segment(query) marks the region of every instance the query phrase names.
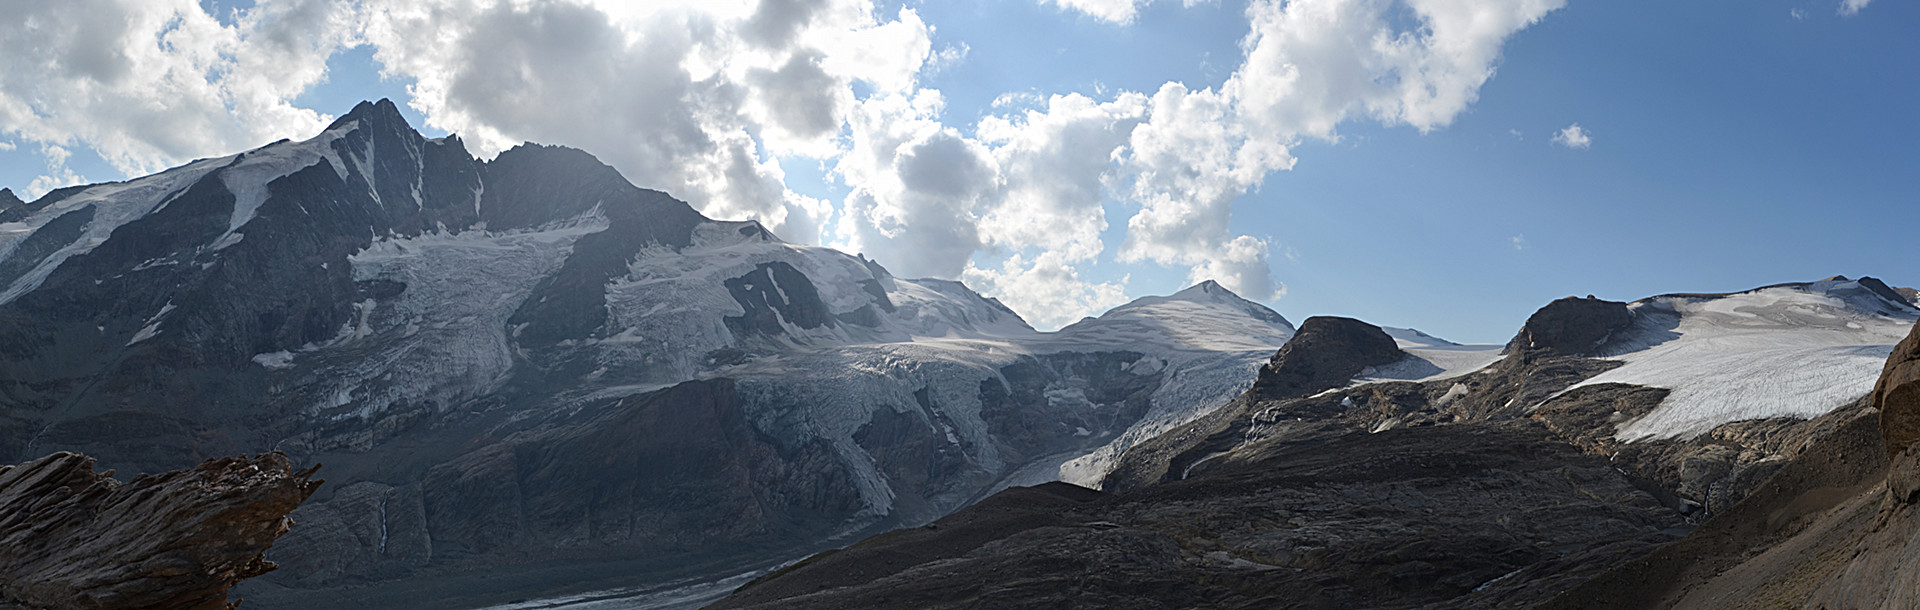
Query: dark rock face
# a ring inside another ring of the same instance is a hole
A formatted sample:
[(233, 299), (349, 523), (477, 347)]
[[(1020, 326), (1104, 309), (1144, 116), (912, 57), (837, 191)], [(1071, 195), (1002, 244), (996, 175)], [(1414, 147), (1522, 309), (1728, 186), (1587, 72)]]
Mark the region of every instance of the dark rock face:
[(1301, 396), (1344, 384), (1368, 367), (1389, 364), (1407, 356), (1397, 346), (1394, 340), (1378, 327), (1350, 318), (1315, 316), (1304, 321), (1297, 333), (1274, 355), (1270, 364), (1262, 370), (1253, 391), (1266, 397), (1279, 398)]
[(1184, 477), (1188, 468), (1243, 441), (1243, 425), (1257, 403), (1301, 397), (1345, 384), (1368, 367), (1389, 364), (1407, 356), (1382, 329), (1353, 319), (1321, 316), (1307, 319), (1261, 371), (1251, 390), (1235, 401), (1199, 419), (1130, 449), (1101, 484), (1104, 490), (1121, 490)]
[(1353, 435), (1218, 468), (1190, 479), (1111, 494), (1047, 486), (1009, 490), (925, 528), (895, 532), (800, 564), (743, 588), (714, 608), (975, 607), (1018, 608), (1208, 608), (1529, 607), (1554, 590), (1673, 539), (1679, 519), (1614, 471), (1604, 458), (1584, 455), (1528, 421), (1499, 426), (1445, 426)]
[[(1619, 443), (1614, 426), (1652, 411), (1668, 391), (1616, 383), (1567, 389), (1618, 364), (1588, 357), (1636, 321), (1623, 303), (1563, 298), (1536, 313), (1496, 365), (1461, 377), (1421, 383), (1391, 382), (1339, 388), (1355, 375), (1402, 355), (1381, 331), (1351, 320), (1310, 319), (1246, 394), (1211, 414), (1133, 448), (1104, 482), (1106, 495), (1063, 503), (1028, 490), (987, 499), (982, 515), (1064, 514), (1024, 520), (983, 542), (976, 528), (943, 540), (947, 525), (888, 534), (766, 577), (721, 603), (720, 608), (819, 608), (853, 605), (1035, 607), (1316, 607), (1529, 608), (1573, 598), (1560, 594), (1593, 577), (1606, 575), (1584, 600), (1651, 599), (1618, 592), (1637, 585), (1613, 575), (1694, 528), (1724, 532), (1708, 547), (1692, 547), (1684, 563), (1653, 561), (1637, 574), (1716, 570), (1732, 564), (1697, 557), (1749, 557), (1759, 542), (1790, 535), (1832, 502), (1822, 489), (1857, 487), (1887, 467), (1880, 455), (1857, 457), (1859, 441), (1878, 431), (1878, 415), (1863, 402), (1811, 421), (1776, 419), (1729, 423), (1695, 439)], [(1630, 603), (1582, 607), (1645, 607)]]
[(9, 188), (0, 188), (0, 210), (24, 205), (24, 202)]
[[(296, 531), (276, 558), (287, 566), (286, 580), (298, 584), (326, 583), (368, 566), (427, 576), (494, 570), (498, 580), (465, 585), (435, 603), (531, 595), (569, 583), (536, 579), (494, 566), (537, 561), (646, 558), (628, 568), (691, 563), (819, 535), (858, 508), (859, 496), (830, 451), (816, 444), (783, 447), (749, 426), (731, 380), (687, 382), (662, 391), (627, 398), (606, 407), (538, 423), (504, 438), (482, 439), (447, 462), (428, 464), (422, 482), (398, 487), (368, 482), (338, 490), (311, 513), (315, 526)], [(367, 514), (380, 516), (369, 523), (359, 521)]]
[(1615, 332), (1626, 328), (1632, 321), (1632, 316), (1625, 303), (1609, 301), (1593, 298), (1566, 297), (1552, 302), (1530, 316), (1520, 332), (1508, 345), (1509, 352), (1550, 355), (1577, 356), (1593, 353)]
[(235, 583), (277, 568), (262, 555), (293, 523), (286, 517), (321, 484), (310, 479), (314, 469), (295, 472), (286, 457), (277, 453), (211, 460), (193, 469), (137, 477), (126, 484), (93, 470), (94, 459), (63, 451), (22, 465), (0, 467), (0, 606), (8, 602), (38, 608), (171, 608), (196, 610), (233, 608), (226, 596)]
[(1681, 608), (1909, 608), (1920, 604), (1920, 569), (1911, 559), (1920, 549), (1920, 496), (1920, 450), (1911, 449), (1911, 415), (1903, 412), (1901, 387), (1912, 388), (1917, 329), (1891, 353), (1876, 390), (1861, 402), (1813, 420), (1805, 427), (1815, 429), (1805, 448), (1737, 504), (1721, 512), (1681, 541), (1619, 566), (1541, 605), (1546, 609)]
[[(838, 551), (829, 551), (760, 578), (744, 587), (714, 608), (751, 607), (760, 604), (779, 605), (790, 598), (843, 588), (870, 586), (919, 564), (964, 556), (985, 546), (1037, 528), (1080, 526), (1077, 511), (1104, 497), (1100, 492), (1057, 482), (1033, 487), (1014, 487), (927, 526), (900, 530)], [(850, 598), (844, 590), (832, 599), (849, 604), (841, 607), (926, 607), (931, 600), (904, 595)], [(929, 588), (965, 588), (963, 582), (925, 583)], [(831, 604), (835, 601), (819, 601), (813, 605)]]
[(1920, 309), (1920, 289), (1916, 289), (1907, 287), (1897, 287), (1892, 289), (1903, 298), (1906, 302)]
[(533, 227), (557, 218), (570, 218), (599, 207), (608, 222), (608, 229), (581, 237), (559, 272), (542, 280), (509, 321), (509, 325), (524, 326), (517, 339), (531, 347), (544, 348), (569, 339), (596, 336), (606, 322), (606, 287), (609, 281), (627, 273), (627, 264), (644, 246), (655, 245), (677, 248), (689, 245), (694, 226), (706, 219), (686, 204), (660, 192), (636, 188), (616, 171), (581, 150), (524, 144), (503, 153), (483, 169), (486, 184), (497, 186), (484, 192), (480, 205), (489, 230)]
[(804, 329), (835, 325), (836, 321), (809, 278), (785, 261), (757, 264), (755, 271), (723, 282), (731, 295), (745, 311), (744, 315), (725, 319), (729, 329), (739, 335), (752, 334), (775, 335), (784, 334), (783, 322)]
[[(1074, 439), (1077, 427), (1083, 438), (1087, 432), (1124, 429), (1128, 422), (1137, 421), (1149, 407), (1151, 396), (1161, 383), (1160, 377), (1129, 374), (1123, 369), (1143, 356), (1132, 352), (1062, 353), (1025, 358), (1000, 369), (999, 376), (980, 381), (981, 416), (993, 436), (1001, 441), (1001, 452), (1010, 461), (1018, 462), (1067, 449), (1084, 448), (1062, 443), (1060, 439)], [(1050, 397), (1048, 392), (1065, 393), (1067, 397)]]
[(19, 246), (15, 253), (0, 263), (0, 285), (9, 285), (45, 260), (48, 255), (76, 239), (95, 214), (95, 206), (88, 205), (63, 214), (37, 231)]
[(1920, 440), (1920, 326), (1917, 327), (1892, 351), (1872, 394), (1875, 406), (1881, 410), (1882, 427), (1888, 453), (1896, 456)]

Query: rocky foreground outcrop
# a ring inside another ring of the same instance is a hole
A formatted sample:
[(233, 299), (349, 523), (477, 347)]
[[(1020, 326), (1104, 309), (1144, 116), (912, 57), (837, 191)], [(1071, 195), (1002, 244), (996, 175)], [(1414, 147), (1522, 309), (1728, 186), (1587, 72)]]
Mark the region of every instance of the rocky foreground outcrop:
[(913, 608), (1528, 608), (1547, 592), (1672, 540), (1682, 520), (1618, 474), (1604, 458), (1582, 454), (1529, 421), (1495, 426), (1439, 426), (1360, 434), (1209, 469), (1207, 474), (1118, 493), (1101, 493), (1060, 484), (1010, 490), (924, 528), (894, 532), (809, 560), (744, 587), (712, 608), (801, 610), (860, 607)]
[(95, 459), (67, 451), (15, 466), (0, 466), (0, 608), (211, 610), (233, 608), (226, 595), (237, 582), (277, 568), (262, 555), (293, 523), (286, 517), (322, 483), (310, 478), (316, 468), (295, 471), (286, 456), (276, 453), (209, 460), (194, 469), (140, 476), (125, 484), (113, 478), (113, 472), (95, 473)]
[(1851, 421), (1820, 440), (1741, 502), (1675, 544), (1615, 568), (1541, 606), (1547, 610), (1652, 608), (1719, 609), (1772, 608), (1920, 608), (1920, 550), (1920, 424), (1920, 325), (1891, 352), (1877, 387), (1867, 399), (1874, 408), (1857, 410)]

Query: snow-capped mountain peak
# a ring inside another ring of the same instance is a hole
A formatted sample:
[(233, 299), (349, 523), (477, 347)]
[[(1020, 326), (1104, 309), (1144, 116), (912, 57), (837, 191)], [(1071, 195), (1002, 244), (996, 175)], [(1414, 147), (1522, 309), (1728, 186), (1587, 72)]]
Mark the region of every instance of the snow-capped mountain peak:
[(1209, 279), (1171, 295), (1142, 297), (1093, 318), (1084, 319), (1059, 330), (1051, 339), (1055, 344), (1073, 346), (1095, 346), (1111, 349), (1138, 349), (1143, 345), (1164, 345), (1177, 350), (1228, 352), (1233, 351), (1274, 351), (1294, 334), (1295, 327), (1281, 315), (1262, 305), (1245, 299)]

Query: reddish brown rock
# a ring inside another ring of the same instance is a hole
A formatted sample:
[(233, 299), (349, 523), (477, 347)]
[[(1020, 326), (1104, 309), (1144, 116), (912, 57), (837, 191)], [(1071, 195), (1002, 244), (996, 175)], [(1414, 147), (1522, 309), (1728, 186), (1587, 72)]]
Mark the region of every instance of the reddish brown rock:
[(303, 502), (322, 482), (309, 480), (315, 469), (294, 472), (289, 459), (278, 453), (209, 460), (194, 469), (140, 476), (125, 484), (93, 469), (96, 460), (80, 454), (61, 452), (22, 465), (0, 467), (0, 607), (156, 609), (206, 610), (234, 608), (227, 593), (238, 582), (276, 568), (262, 555), (293, 523), (285, 516)]
[(1920, 324), (1892, 351), (1872, 395), (1876, 407), (1881, 411), (1883, 437), (1890, 455), (1897, 455), (1920, 439)]

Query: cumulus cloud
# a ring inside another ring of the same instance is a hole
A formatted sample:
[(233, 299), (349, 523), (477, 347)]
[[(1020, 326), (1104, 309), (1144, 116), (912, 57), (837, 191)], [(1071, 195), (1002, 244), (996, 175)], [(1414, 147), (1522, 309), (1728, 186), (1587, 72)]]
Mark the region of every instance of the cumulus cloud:
[(191, 0), (77, 0), (73, 2), (6, 2), (7, 21), (0, 23), (0, 56), (7, 57), (8, 70), (0, 71), (0, 132), (37, 144), (91, 148), (116, 169), (130, 175), (149, 173), (190, 158), (228, 153), (290, 135), (312, 135), (331, 118), (293, 105), (290, 100), (325, 76), (325, 58), (350, 35), (345, 9), (323, 1), (266, 2), (231, 26), (222, 25)]
[(1055, 4), (1065, 10), (1077, 11), (1102, 20), (1121, 24), (1130, 23), (1135, 17), (1139, 8), (1151, 0), (1042, 0), (1043, 3)]
[(1276, 171), (1292, 168), (1291, 146), (1303, 137), (1337, 139), (1337, 126), (1356, 116), (1427, 131), (1445, 126), (1477, 98), (1479, 88), (1492, 77), (1505, 39), (1564, 5), (1564, 0), (1507, 0), (1491, 2), (1348, 0), (1256, 0), (1246, 10), (1252, 28), (1242, 43), (1245, 61), (1220, 89), (1195, 91), (1171, 82), (1154, 94), (1150, 120), (1134, 132), (1126, 160), (1132, 179), (1129, 199), (1138, 206), (1119, 256), (1123, 259), (1189, 267), (1189, 279), (1216, 279), (1229, 288), (1255, 298), (1276, 298), (1284, 288), (1272, 279), (1267, 259), (1268, 240), (1229, 231), (1233, 201)]
[(932, 52), (928, 27), (910, 8), (882, 21), (869, 3), (855, 0), (766, 0), (756, 3), (490, 3), (373, 0), (366, 3), (367, 39), (388, 76), (414, 79), (411, 102), (436, 127), (463, 134), (485, 155), (528, 140), (566, 144), (592, 151), (641, 185), (666, 190), (719, 218), (757, 218), (785, 238), (816, 242), (830, 212), (822, 202), (787, 191), (777, 156), (830, 157), (839, 152), (837, 139), (854, 104), (853, 84), (859, 80), (883, 92), (907, 91)]
[(1516, 251), (1523, 250), (1527, 247), (1527, 241), (1523, 234), (1521, 235), (1516, 235), (1510, 238), (1510, 244)]
[(1851, 16), (1857, 13), (1868, 5), (1871, 0), (1842, 0), (1838, 10), (1839, 14), (1846, 16)]
[[(1141, 8), (1153, 2), (1153, 0), (1039, 0), (1044, 4), (1056, 4), (1064, 10), (1076, 11), (1110, 23), (1123, 25), (1133, 23)], [(1190, 7), (1213, 0), (1182, 0), (1183, 6)]]
[(1037, 328), (1050, 329), (1060, 327), (1127, 302), (1126, 277), (1117, 282), (1091, 282), (1083, 280), (1075, 266), (1067, 261), (1065, 256), (1057, 252), (1047, 251), (1030, 260), (1024, 254), (1016, 254), (1005, 260), (999, 268), (980, 267), (970, 263), (961, 276), (962, 281), (984, 294), (1000, 295), (1002, 302), (1019, 313)]
[(1574, 123), (1558, 132), (1552, 141), (1557, 144), (1573, 149), (1580, 150), (1588, 149), (1592, 143), (1590, 133), (1578, 124)]
[(48, 173), (35, 177), (25, 188), (23, 195), (26, 201), (32, 201), (51, 191), (62, 187), (85, 183), (85, 178), (68, 167), (67, 162), (71, 155), (70, 151), (58, 145), (43, 145), (40, 150), (42, 156), (45, 160)]
[[(1150, 92), (1008, 92), (971, 125), (948, 122), (941, 93), (921, 81), (968, 56), (966, 42), (933, 43), (933, 27), (911, 8), (881, 10), (872, 0), (677, 0), (641, 3), (599, 0), (261, 0), (223, 25), (190, 0), (78, 0), (69, 3), (6, 3), (15, 18), (0, 26), (0, 50), (11, 62), (0, 76), (0, 134), (60, 157), (33, 189), (80, 181), (64, 164), (64, 151), (87, 147), (128, 175), (315, 132), (332, 118), (290, 101), (327, 77), (327, 59), (347, 48), (368, 47), (383, 76), (409, 83), (409, 102), (434, 127), (457, 133), (483, 157), (528, 140), (588, 149), (641, 186), (663, 189), (717, 218), (757, 218), (787, 239), (865, 252), (902, 275), (965, 278), (1047, 327), (1123, 301), (1128, 281), (1089, 281), (1088, 270), (1107, 262), (1164, 266), (1265, 301), (1284, 294), (1268, 263), (1272, 239), (1238, 233), (1230, 223), (1236, 200), (1295, 163), (1292, 151), (1303, 138), (1338, 140), (1341, 123), (1364, 119), (1426, 131), (1444, 127), (1476, 100), (1479, 88), (1494, 74), (1505, 39), (1563, 5), (1565, 0), (1252, 0), (1240, 63), (1220, 87), (1196, 89), (1170, 82)], [(849, 193), (837, 202), (803, 196), (787, 188), (782, 159), (818, 161)], [(1041, 0), (1115, 24), (1131, 23), (1152, 0)], [(1126, 227), (1116, 245), (1110, 227)]]

